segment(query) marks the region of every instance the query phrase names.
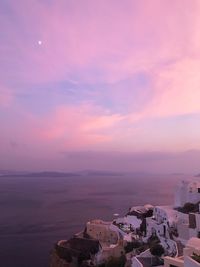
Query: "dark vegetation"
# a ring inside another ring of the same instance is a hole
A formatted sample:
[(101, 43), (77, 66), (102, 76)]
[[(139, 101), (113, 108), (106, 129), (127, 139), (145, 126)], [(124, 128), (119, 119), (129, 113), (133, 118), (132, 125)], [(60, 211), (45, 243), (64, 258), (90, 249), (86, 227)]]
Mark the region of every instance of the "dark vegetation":
[(72, 263), (72, 257), (70, 251), (69, 251), (62, 247), (57, 245), (56, 243), (55, 245), (55, 249), (56, 253), (59, 257), (60, 258), (65, 260), (70, 263), (71, 261)]
[(194, 212), (194, 213), (199, 211), (199, 204), (200, 202), (198, 202), (195, 204), (188, 202), (182, 207), (178, 207), (177, 210), (180, 212), (188, 214), (188, 213), (193, 212)]
[(150, 247), (150, 251), (153, 256), (160, 257), (164, 254), (164, 249), (162, 245), (160, 244), (154, 244), (154, 245)]
[(193, 253), (192, 257), (191, 255), (192, 259), (193, 259), (199, 263), (200, 263), (200, 255), (199, 255), (195, 253)]
[(152, 217), (153, 213), (153, 211), (154, 210), (150, 209), (147, 211), (143, 213), (139, 213), (136, 211), (135, 210), (131, 211), (131, 208), (130, 208), (127, 214), (128, 215), (135, 216), (140, 219), (143, 219), (148, 217)]
[(157, 235), (153, 235), (153, 233), (148, 239), (148, 244), (150, 248), (156, 245), (157, 244), (161, 243), (160, 242), (159, 237), (158, 239)]
[(132, 242), (128, 242), (125, 248), (124, 248), (126, 253), (128, 253), (132, 251), (134, 250), (132, 249), (136, 249), (141, 247), (142, 246), (141, 242), (140, 242), (136, 240), (137, 241)]
[(71, 262), (73, 258), (76, 258), (78, 261), (79, 266), (81, 266), (82, 262), (86, 261), (91, 259), (91, 255), (95, 255), (99, 251), (100, 247), (100, 244), (98, 240), (92, 239), (83, 238), (73, 237), (62, 245), (63, 246), (60, 246), (56, 244), (55, 247), (56, 254), (62, 259), (66, 260), (67, 262)]

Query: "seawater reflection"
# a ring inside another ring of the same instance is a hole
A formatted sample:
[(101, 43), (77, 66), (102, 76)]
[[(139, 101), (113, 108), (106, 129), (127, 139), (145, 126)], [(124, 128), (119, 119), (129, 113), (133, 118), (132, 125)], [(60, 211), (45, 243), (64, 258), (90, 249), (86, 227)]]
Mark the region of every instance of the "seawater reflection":
[(74, 233), (80, 231), (88, 220), (96, 218), (101, 218), (105, 220), (113, 220), (113, 214), (118, 213), (123, 216), (131, 206), (145, 204), (149, 203), (162, 205), (169, 204), (173, 202), (174, 187), (178, 180), (185, 178), (179, 175), (157, 175), (135, 174), (133, 175), (117, 175), (112, 176), (88, 175), (62, 178), (34, 177), (36, 178), (24, 177), (0, 177), (0, 256), (1, 266), (8, 267), (47, 267), (49, 262), (49, 254), (55, 242), (60, 239), (67, 239)]

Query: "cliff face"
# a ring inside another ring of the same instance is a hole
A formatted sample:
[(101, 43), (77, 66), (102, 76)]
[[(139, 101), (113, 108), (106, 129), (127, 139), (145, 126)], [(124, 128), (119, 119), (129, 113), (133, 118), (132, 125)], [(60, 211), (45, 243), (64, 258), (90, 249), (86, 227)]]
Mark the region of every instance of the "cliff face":
[(74, 267), (74, 264), (73, 263), (69, 263), (62, 259), (58, 257), (58, 256), (55, 250), (53, 251), (52, 251), (50, 259), (50, 267)]

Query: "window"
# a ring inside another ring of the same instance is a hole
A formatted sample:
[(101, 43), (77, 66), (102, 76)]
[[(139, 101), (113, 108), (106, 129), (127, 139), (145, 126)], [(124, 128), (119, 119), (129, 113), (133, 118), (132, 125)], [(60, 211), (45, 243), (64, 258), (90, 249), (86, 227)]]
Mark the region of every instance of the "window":
[(200, 188), (198, 188), (198, 193), (200, 193)]

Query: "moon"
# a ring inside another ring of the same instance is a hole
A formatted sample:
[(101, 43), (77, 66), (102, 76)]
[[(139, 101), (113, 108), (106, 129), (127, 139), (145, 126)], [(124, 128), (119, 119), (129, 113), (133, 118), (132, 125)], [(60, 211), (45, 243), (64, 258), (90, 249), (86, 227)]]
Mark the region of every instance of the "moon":
[(38, 40), (38, 45), (42, 46), (40, 45), (42, 45), (42, 41), (40, 40)]

